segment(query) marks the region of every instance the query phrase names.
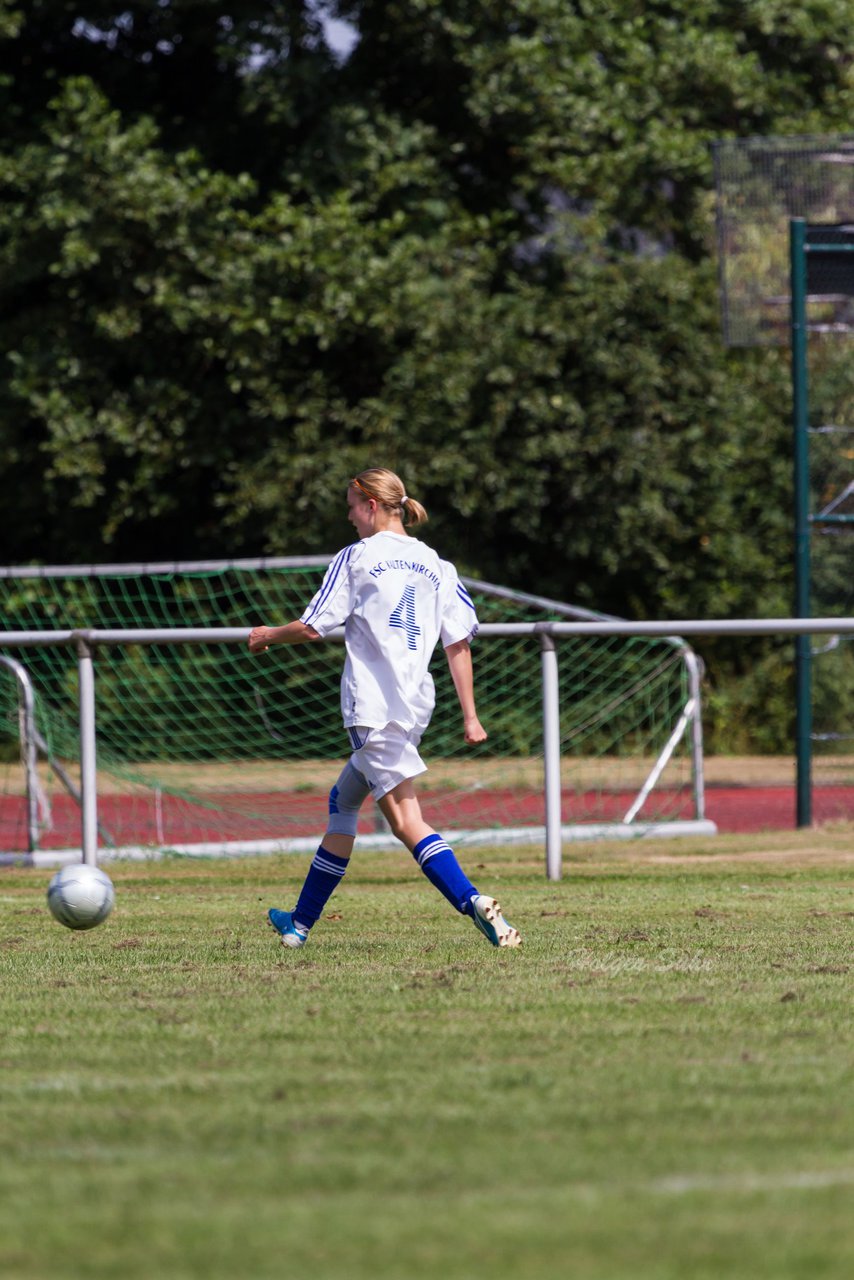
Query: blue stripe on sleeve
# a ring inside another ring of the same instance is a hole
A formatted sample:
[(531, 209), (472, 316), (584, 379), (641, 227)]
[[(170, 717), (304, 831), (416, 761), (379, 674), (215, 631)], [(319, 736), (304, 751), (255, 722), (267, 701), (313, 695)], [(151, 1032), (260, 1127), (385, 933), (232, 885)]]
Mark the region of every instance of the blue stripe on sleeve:
[(343, 549), (330, 566), (314, 605), (310, 607), (310, 613), (301, 620), (307, 625), (311, 625), (312, 619), (318, 616), (322, 611), (334, 590), (342, 571), (348, 563), (353, 550), (353, 545)]

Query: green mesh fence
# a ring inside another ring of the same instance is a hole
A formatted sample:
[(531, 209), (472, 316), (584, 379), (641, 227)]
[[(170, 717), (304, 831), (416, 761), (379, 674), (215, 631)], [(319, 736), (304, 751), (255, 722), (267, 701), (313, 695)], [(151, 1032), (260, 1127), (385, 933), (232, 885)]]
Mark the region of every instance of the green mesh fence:
[[(791, 345), (791, 219), (805, 220), (810, 244), (850, 242), (854, 232), (854, 134), (728, 139), (714, 144), (722, 318), (725, 341), (734, 346)], [(811, 252), (807, 257), (807, 331), (811, 560), (810, 606), (813, 616), (851, 616), (854, 600), (850, 563), (854, 530), (854, 379), (850, 347), (854, 326), (854, 257), (848, 254)], [(854, 782), (854, 648), (850, 637), (816, 638), (812, 664), (813, 705), (812, 780), (815, 788), (844, 784), (822, 798), (821, 819), (852, 817), (849, 788)]]
[[(260, 842), (317, 836), (323, 829), (328, 791), (348, 751), (338, 709), (342, 646), (332, 641), (319, 646), (278, 648), (254, 658), (238, 644), (98, 646), (95, 660), (100, 838), (103, 845), (177, 847), (231, 844), (255, 848)], [(672, 734), (691, 695), (681, 646), (667, 641), (586, 637), (559, 641), (564, 824), (621, 822)], [(90, 570), (3, 571), (0, 577), (0, 622), (4, 631), (97, 628), (245, 627), (297, 618), (319, 585), (326, 560), (261, 562), (132, 570), (116, 566)], [(538, 638), (480, 636), (474, 650), (478, 706), (490, 741), (474, 751), (463, 743), (458, 705), (441, 650), (433, 661), (438, 707), (421, 749), (430, 768), (419, 784), (426, 819), (441, 830), (474, 831), (541, 826), (543, 819), (541, 658)], [(36, 719), (42, 742), (40, 848), (79, 847), (79, 807), (71, 792), (78, 775), (77, 665), (71, 645), (3, 650), (24, 664), (36, 691)], [(5, 756), (0, 804), (0, 850), (26, 848), (14, 681), (0, 666), (0, 750)], [(694, 818), (688, 733), (681, 740), (638, 818), (656, 822)], [(564, 606), (468, 582), (481, 623), (534, 622), (574, 615)], [(366, 805), (361, 831), (381, 830), (382, 819)]]
[[(810, 382), (810, 417), (809, 446), (811, 510), (815, 515), (811, 540), (811, 608), (814, 616), (849, 617), (854, 613), (854, 580), (851, 569), (854, 546), (854, 371), (850, 336), (826, 333), (811, 335), (808, 351)], [(816, 787), (834, 784), (854, 785), (854, 643), (849, 635), (814, 638), (812, 671), (813, 695), (813, 780)], [(851, 817), (850, 799), (841, 792), (830, 816)]]
[[(789, 224), (791, 218), (802, 218), (811, 223), (834, 224), (854, 219), (854, 135), (834, 135), (725, 139), (713, 144), (716, 191), (716, 208), (723, 330), (727, 345), (749, 347), (771, 345), (788, 346), (790, 337), (790, 275)], [(828, 283), (815, 292), (810, 304), (814, 320), (831, 329), (852, 325), (851, 299)]]

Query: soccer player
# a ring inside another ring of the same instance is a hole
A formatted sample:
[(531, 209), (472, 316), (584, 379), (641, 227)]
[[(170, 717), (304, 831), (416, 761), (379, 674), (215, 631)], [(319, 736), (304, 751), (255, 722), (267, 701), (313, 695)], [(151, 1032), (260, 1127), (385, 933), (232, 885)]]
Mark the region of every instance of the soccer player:
[(407, 496), (399, 476), (384, 468), (371, 468), (354, 477), (347, 488), (348, 518), (360, 538), (334, 557), (317, 592), (300, 618), (281, 626), (255, 626), (249, 634), (249, 650), (256, 655), (273, 645), (315, 642), (344, 624), (346, 655), (341, 684), (341, 708), (353, 752), (330, 793), (328, 828), (313, 860), (293, 911), (270, 909), (268, 919), (286, 947), (301, 948), (347, 868), (355, 840), (359, 810), (369, 793), (373, 795), (396, 837), (407, 847), (430, 882), (497, 947), (516, 947), (522, 942), (518, 931), (505, 920), (498, 902), (472, 886), (447, 842), (424, 821), (412, 780), (427, 769), (417, 750), (435, 704), (434, 682), (427, 668), (436, 645), (441, 638), (462, 713), (465, 742), (476, 745), (487, 739), (475, 707), (470, 643), (478, 628), (474, 607), (453, 566), (405, 529), (425, 523), (428, 514), (420, 503)]

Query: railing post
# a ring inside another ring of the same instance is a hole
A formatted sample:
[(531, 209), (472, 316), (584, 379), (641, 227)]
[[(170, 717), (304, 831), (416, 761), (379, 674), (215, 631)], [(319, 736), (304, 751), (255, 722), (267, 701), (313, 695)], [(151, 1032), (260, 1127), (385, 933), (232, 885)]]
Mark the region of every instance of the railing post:
[(0, 664), (6, 667), (13, 673), (18, 685), (19, 717), (19, 737), (22, 759), (25, 768), (27, 815), (28, 852), (32, 853), (38, 850), (39, 836), (39, 790), (37, 746), (35, 720), (35, 696), (29, 676), (23, 665), (16, 659), (0, 654)]
[(94, 672), (93, 650), (89, 643), (78, 635), (76, 641), (78, 660), (78, 688), (80, 727), (81, 806), (81, 827), (82, 859), (85, 864), (96, 865), (98, 837), (97, 822), (97, 779)]
[(540, 634), (543, 716), (544, 792), (546, 843), (546, 873), (548, 879), (558, 881), (562, 876), (561, 794), (560, 721), (557, 653), (554, 638), (543, 629), (547, 624), (536, 624), (535, 629)]
[(694, 818), (701, 821), (705, 819), (705, 787), (701, 692), (702, 676), (702, 662), (693, 651), (687, 647), (683, 653), (688, 676), (689, 700), (694, 704), (691, 723), (691, 771), (694, 806)]

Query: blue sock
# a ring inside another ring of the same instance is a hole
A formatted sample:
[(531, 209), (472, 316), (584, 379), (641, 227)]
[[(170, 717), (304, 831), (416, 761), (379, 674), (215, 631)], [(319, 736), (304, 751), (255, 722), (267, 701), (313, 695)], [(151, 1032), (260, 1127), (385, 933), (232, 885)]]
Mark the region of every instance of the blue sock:
[(347, 869), (349, 859), (331, 854), (320, 845), (309, 869), (295, 908), (292, 914), (296, 924), (307, 930), (317, 922), (328, 900)]
[(477, 890), (468, 879), (459, 864), (453, 851), (441, 836), (435, 833), (423, 838), (413, 849), (413, 856), (428, 879), (461, 914), (472, 915), (471, 898), (477, 895)]

